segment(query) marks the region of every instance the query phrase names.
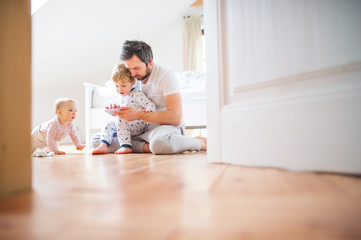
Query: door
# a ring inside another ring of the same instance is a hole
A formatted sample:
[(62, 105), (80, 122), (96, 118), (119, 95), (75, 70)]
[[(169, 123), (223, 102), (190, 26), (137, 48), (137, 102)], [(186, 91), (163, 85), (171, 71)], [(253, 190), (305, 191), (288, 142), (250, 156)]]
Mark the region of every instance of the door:
[(320, 0), (298, 1), (294, 0), (288, 1), (277, 0), (271, 1), (211, 0), (204, 3), (207, 66), (207, 82), (208, 160), (215, 162), (222, 162), (247, 166), (270, 167), (307, 171), (322, 171), (352, 173), (361, 173), (361, 5), (361, 1), (324, 1)]

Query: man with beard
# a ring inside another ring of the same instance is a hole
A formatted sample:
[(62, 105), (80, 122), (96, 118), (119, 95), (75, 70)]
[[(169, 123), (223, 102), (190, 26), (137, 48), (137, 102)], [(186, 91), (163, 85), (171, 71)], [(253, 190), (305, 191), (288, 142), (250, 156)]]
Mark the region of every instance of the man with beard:
[[(156, 106), (156, 112), (147, 112), (139, 110), (133, 107), (122, 107), (115, 104), (109, 108), (121, 108), (121, 111), (115, 111), (116, 115), (127, 121), (141, 120), (151, 123), (144, 133), (132, 138), (132, 146), (133, 152), (150, 152), (154, 154), (169, 154), (180, 153), (186, 151), (198, 151), (207, 149), (206, 138), (202, 137), (193, 138), (184, 136), (185, 131), (182, 119), (182, 99), (177, 79), (175, 73), (153, 62), (153, 55), (151, 47), (146, 43), (142, 41), (125, 41), (123, 45), (122, 52), (119, 58), (123, 61), (133, 77), (137, 79), (136, 87), (144, 93)], [(99, 136), (93, 137), (93, 148), (97, 147), (99, 153), (113, 152), (120, 147), (116, 145), (117, 141), (114, 141), (110, 146), (104, 145), (99, 145)]]

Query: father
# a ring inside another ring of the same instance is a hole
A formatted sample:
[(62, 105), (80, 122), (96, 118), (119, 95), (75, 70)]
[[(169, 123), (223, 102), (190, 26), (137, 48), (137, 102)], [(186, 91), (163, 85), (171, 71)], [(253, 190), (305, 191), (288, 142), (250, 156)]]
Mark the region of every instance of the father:
[[(127, 121), (141, 120), (152, 123), (145, 133), (132, 138), (132, 144), (133, 152), (150, 152), (154, 154), (169, 154), (180, 153), (186, 151), (198, 151), (207, 149), (206, 138), (202, 137), (193, 138), (184, 136), (184, 124), (182, 120), (183, 111), (182, 110), (182, 99), (177, 79), (175, 73), (153, 62), (153, 55), (151, 47), (146, 43), (142, 41), (127, 41), (124, 42), (120, 58), (125, 64), (131, 73), (131, 75), (137, 79), (136, 87), (142, 91), (151, 100), (156, 104), (156, 112), (144, 112), (133, 107), (122, 107), (122, 111), (117, 111), (116, 115)], [(96, 147), (100, 144), (98, 135), (93, 138), (93, 147)], [(112, 152), (112, 150), (117, 150), (120, 146), (111, 146), (119, 141), (114, 141), (109, 147), (108, 152)]]

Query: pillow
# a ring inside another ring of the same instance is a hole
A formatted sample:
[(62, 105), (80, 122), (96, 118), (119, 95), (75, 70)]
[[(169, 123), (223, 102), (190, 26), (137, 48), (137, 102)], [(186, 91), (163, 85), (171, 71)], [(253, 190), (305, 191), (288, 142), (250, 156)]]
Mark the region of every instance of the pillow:
[(179, 84), (181, 89), (204, 89), (206, 88), (205, 75), (204, 73), (192, 71), (184, 71), (182, 72), (177, 72), (176, 75), (178, 79)]
[(110, 105), (111, 104), (119, 102), (119, 95), (116, 91), (115, 87), (101, 87), (99, 86), (94, 88), (93, 93), (92, 104), (92, 108), (103, 108)]
[(110, 80), (108, 81), (104, 84), (106, 88), (107, 87), (115, 87), (115, 84), (113, 80)]

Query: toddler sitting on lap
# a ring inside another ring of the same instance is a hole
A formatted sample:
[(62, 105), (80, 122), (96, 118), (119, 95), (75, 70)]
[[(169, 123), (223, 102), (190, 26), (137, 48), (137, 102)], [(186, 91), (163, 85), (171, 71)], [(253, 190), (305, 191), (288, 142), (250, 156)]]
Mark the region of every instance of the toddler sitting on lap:
[[(118, 117), (116, 121), (108, 122), (104, 127), (101, 134), (100, 139), (101, 144), (95, 148), (92, 154), (108, 154), (108, 148), (112, 142), (113, 136), (116, 135), (118, 139), (120, 147), (114, 154), (124, 154), (133, 152), (132, 147), (131, 136), (142, 134), (148, 126), (150, 124), (141, 120), (136, 120), (129, 122)], [(117, 92), (122, 96), (120, 104), (112, 104), (108, 109), (118, 108), (119, 107), (130, 106), (147, 111), (156, 111), (156, 107), (154, 103), (145, 96), (144, 93), (133, 87), (135, 83), (135, 78), (131, 76), (131, 74), (124, 64), (120, 64), (116, 66), (112, 79), (115, 84)]]

